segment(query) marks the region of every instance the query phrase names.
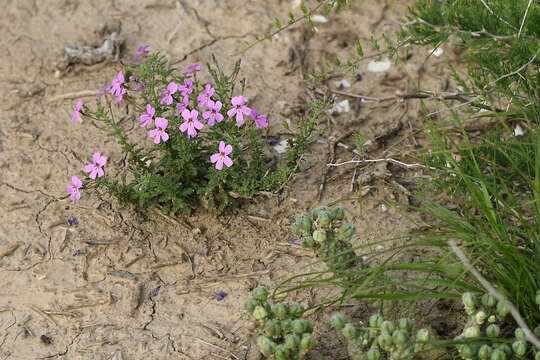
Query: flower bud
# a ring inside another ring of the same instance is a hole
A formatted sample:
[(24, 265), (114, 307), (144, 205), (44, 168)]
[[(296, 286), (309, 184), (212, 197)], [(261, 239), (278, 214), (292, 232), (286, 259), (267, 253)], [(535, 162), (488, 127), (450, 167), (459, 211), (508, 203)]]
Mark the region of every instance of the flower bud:
[(264, 287), (258, 287), (253, 290), (254, 299), (262, 301), (265, 301), (267, 298), (268, 294), (268, 290)]
[(343, 336), (350, 340), (352, 340), (356, 338), (356, 327), (353, 325), (349, 323), (347, 323), (342, 330), (342, 332)]
[(526, 339), (526, 335), (524, 330), (521, 328), (516, 328), (515, 331), (515, 336), (517, 340), (524, 340)]
[(258, 304), (258, 301), (252, 298), (249, 298), (245, 303), (245, 308), (249, 313), (253, 313), (253, 312), (255, 308)]
[(257, 339), (257, 343), (262, 352), (265, 356), (269, 356), (275, 353), (276, 349), (276, 345), (269, 337), (265, 336), (261, 336)]
[(405, 330), (400, 330), (402, 329), (398, 330), (395, 330), (393, 334), (392, 335), (393, 342), (397, 345), (402, 347), (403, 346), (406, 344), (409, 339), (408, 334)]
[(474, 308), (476, 302), (476, 298), (474, 294), (470, 292), (465, 292), (462, 296), (462, 301), (465, 307), (470, 308)]
[(292, 324), (293, 320), (289, 319), (283, 319), (282, 321), (281, 319), (280, 325), (283, 332), (287, 333), (292, 332)]
[(411, 319), (405, 318), (401, 318), (399, 321), (398, 326), (401, 330), (405, 330), (407, 332), (411, 331), (413, 326), (413, 322)]
[(326, 231), (324, 230), (315, 230), (313, 233), (313, 237), (315, 241), (320, 243), (325, 242), (327, 238)]
[(289, 309), (288, 310), (288, 305), (285, 303), (279, 303), (275, 305), (274, 306), (272, 310), (273, 313), (276, 317), (277, 318), (281, 320), (285, 319), (287, 317)]
[(506, 300), (502, 300), (498, 302), (497, 306), (497, 310), (499, 314), (501, 317), (505, 317), (509, 312), (510, 311), (509, 306), (509, 302)]
[(367, 359), (370, 360), (379, 360), (381, 356), (379, 349), (375, 346), (374, 346), (370, 348), (370, 349), (367, 353)]
[(253, 315), (256, 320), (261, 320), (265, 318), (268, 314), (266, 310), (265, 310), (263, 306), (257, 305), (259, 306), (256, 306), (253, 312)]
[(395, 330), (395, 326), (393, 322), (386, 320), (388, 321), (384, 321), (381, 325), (381, 331), (386, 334), (392, 335)]
[(490, 324), (486, 329), (486, 334), (488, 337), (495, 338), (499, 336), (501, 331), (499, 326), (495, 324)]
[(527, 345), (526, 341), (522, 340), (517, 340), (519, 341), (515, 341), (512, 345), (512, 349), (515, 354), (520, 357), (525, 355), (525, 354), (527, 350)]
[(331, 325), (338, 330), (340, 330), (344, 328), (347, 323), (347, 318), (341, 313), (337, 313), (333, 315), (331, 319)]
[(296, 222), (301, 231), (310, 232), (312, 229), (312, 222), (311, 217), (307, 214), (302, 214), (297, 218)]
[(496, 322), (497, 320), (496, 316), (494, 315), (490, 315), (488, 319), (488, 323), (492, 324)]
[(318, 219), (319, 224), (323, 226), (323, 227), (327, 227), (331, 223), (332, 219), (332, 215), (331, 211), (327, 210), (321, 210), (318, 214), (317, 221)]
[(315, 244), (313, 236), (311, 234), (305, 233), (301, 238), (301, 245), (306, 248), (313, 248)]
[(340, 221), (344, 219), (345, 213), (344, 209), (340, 207), (336, 207), (332, 209), (333, 218)]
[(284, 341), (285, 347), (290, 350), (294, 350), (295, 349), (299, 346), (300, 342), (300, 338), (298, 335), (294, 334), (289, 334), (285, 336)]
[(292, 322), (292, 328), (295, 334), (301, 335), (307, 331), (307, 321), (302, 319), (297, 319)]
[(475, 355), (475, 347), (469, 344), (462, 344), (460, 348), (459, 347), (459, 352), (462, 357), (466, 359), (472, 359)]
[(499, 349), (503, 351), (507, 357), (511, 357), (512, 353), (512, 349), (511, 348), (508, 344), (503, 343), (499, 343), (501, 344), (498, 344), (498, 349)]
[(265, 325), (265, 330), (267, 334), (273, 337), (279, 336), (281, 332), (281, 328), (279, 320), (275, 319), (268, 319)]
[(301, 304), (296, 303), (292, 303), (294, 304), (289, 305), (289, 314), (291, 318), (296, 319), (302, 316), (304, 309)]
[(540, 290), (537, 290), (535, 300), (536, 304), (540, 306)]
[(483, 324), (487, 316), (485, 312), (483, 311), (478, 311), (475, 315), (475, 320), (476, 324), (481, 325)]
[(495, 349), (492, 353), (491, 358), (490, 360), (505, 360), (507, 359), (506, 355), (503, 351), (499, 349)]
[(429, 341), (429, 330), (424, 328), (421, 328), (417, 333), (416, 338), (418, 342), (425, 342)]
[(482, 304), (487, 307), (494, 307), (496, 304), (496, 299), (495, 297), (487, 293), (483, 295), (481, 299)]
[(536, 327), (533, 331), (533, 332), (536, 336), (540, 338), (540, 325)]
[(323, 211), (330, 211), (330, 209), (326, 206), (320, 206), (313, 210), (312, 215), (313, 218), (316, 219), (317, 219), (320, 212)]
[(480, 335), (480, 329), (476, 326), (473, 326), (466, 328), (463, 333), (464, 337), (467, 338), (472, 338), (479, 337)]
[(384, 347), (388, 347), (392, 345), (393, 339), (391, 335), (386, 333), (383, 333), (377, 337), (378, 344), (379, 344)]
[(301, 339), (300, 346), (304, 351), (305, 352), (306, 352), (314, 348), (316, 344), (316, 341), (313, 335), (309, 334), (304, 334)]
[(354, 226), (350, 224), (343, 224), (340, 228), (340, 232), (342, 233), (345, 238), (351, 238), (354, 234), (356, 230)]
[(294, 235), (299, 236), (302, 234), (302, 230), (300, 229), (299, 224), (295, 222), (291, 226), (291, 230)]
[(493, 351), (491, 347), (489, 345), (485, 344), (481, 346), (478, 352), (478, 358), (481, 360), (489, 360), (491, 356)]
[(290, 355), (290, 350), (286, 348), (287, 347), (283, 344), (281, 344), (276, 346), (275, 355), (276, 360), (288, 360)]
[(381, 315), (377, 314), (373, 314), (370, 318), (369, 321), (370, 327), (376, 328), (380, 327), (383, 321), (383, 319)]

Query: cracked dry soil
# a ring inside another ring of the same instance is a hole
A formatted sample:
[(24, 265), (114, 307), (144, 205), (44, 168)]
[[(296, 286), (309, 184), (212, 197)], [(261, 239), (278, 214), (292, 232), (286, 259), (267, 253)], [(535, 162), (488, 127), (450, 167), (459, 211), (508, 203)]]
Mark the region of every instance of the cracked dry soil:
[[(241, 41), (263, 32), (276, 16), (283, 19), (289, 11), (300, 12), (290, 1), (191, 1), (143, 0), (137, 1), (3, 0), (0, 16), (1, 46), (7, 56), (1, 56), (0, 175), (0, 359), (259, 359), (258, 351), (250, 345), (249, 318), (242, 305), (257, 285), (273, 286), (302, 271), (314, 260), (313, 254), (293, 245), (289, 227), (297, 214), (347, 195), (356, 181), (373, 182), (373, 167), (326, 169), (327, 160), (347, 160), (353, 157), (354, 140), (349, 129), (365, 133), (375, 144), (368, 156), (384, 154), (387, 143), (417, 126), (417, 107), (395, 102), (384, 108), (365, 107), (359, 99), (340, 97), (351, 102), (351, 112), (320, 119), (319, 126), (325, 133), (299, 166), (300, 171), (277, 196), (245, 202), (241, 208), (218, 217), (200, 210), (188, 218), (170, 218), (148, 209), (124, 208), (111, 199), (102, 200), (86, 192), (78, 202), (71, 203), (65, 191), (71, 176), (81, 170), (68, 149), (85, 158), (97, 150), (109, 156), (107, 171), (113, 173), (122, 166), (123, 157), (117, 145), (85, 123), (70, 124), (70, 115), (77, 98), (63, 95), (88, 90), (85, 102), (92, 102), (92, 94), (110, 81), (120, 68), (114, 60), (90, 66), (78, 65), (57, 71), (58, 49), (68, 45), (100, 46), (107, 30), (114, 27), (123, 41), (119, 59), (130, 61), (139, 45), (150, 44), (151, 50), (161, 50), (174, 65), (183, 68), (194, 62), (206, 63), (213, 53), (229, 69), (237, 59), (230, 55), (243, 46)], [(379, 1), (356, 2), (350, 10), (329, 15), (327, 23), (316, 24), (321, 34), (315, 37), (305, 24), (297, 25), (244, 54), (241, 73), (248, 80), (246, 94), (251, 105), (270, 113), (271, 137), (283, 139), (282, 121), (289, 119), (293, 125), (306, 109), (313, 92), (308, 91), (304, 77), (335, 56), (353, 52), (356, 37), (366, 41), (373, 33), (392, 32), (392, 22), (404, 14), (404, 5), (388, 6)], [(382, 213), (379, 200), (404, 196), (384, 186), (386, 181), (406, 176), (392, 167), (383, 169), (382, 185), (366, 196), (362, 203), (355, 199), (341, 203), (347, 210), (347, 219), (358, 228), (355, 245), (378, 239), (387, 229), (406, 230), (412, 226), (391, 209)], [(412, 79), (423, 78), (434, 89), (441, 89), (442, 67), (420, 55), (410, 68), (370, 74), (361, 65), (362, 81), (354, 83), (354, 73), (347, 92), (377, 96), (407, 90)], [(337, 336), (322, 336), (331, 331), (323, 314), (312, 315), (319, 343), (317, 350), (335, 359), (346, 356)], [(293, 292), (287, 300), (312, 305), (323, 295), (318, 290)], [(121, 104), (116, 111), (125, 118), (125, 126), (132, 129), (137, 117)], [(407, 149), (418, 145), (410, 137), (400, 146)], [(68, 216), (76, 216), (79, 225), (67, 226)], [(222, 290), (229, 295), (217, 302), (217, 293)], [(361, 319), (365, 310), (361, 307), (353, 314)], [(324, 178), (325, 186), (319, 197), (319, 187)], [(280, 156), (269, 147), (270, 157)]]

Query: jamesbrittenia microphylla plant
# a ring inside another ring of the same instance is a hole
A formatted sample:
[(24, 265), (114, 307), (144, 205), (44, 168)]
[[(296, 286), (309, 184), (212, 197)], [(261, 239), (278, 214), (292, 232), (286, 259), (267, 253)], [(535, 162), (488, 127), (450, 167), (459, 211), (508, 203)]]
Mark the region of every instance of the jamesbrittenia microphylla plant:
[[(280, 189), (297, 167), (297, 163), (304, 153), (308, 152), (317, 117), (326, 105), (324, 101), (315, 101), (308, 118), (299, 121), (297, 130), (288, 141), (288, 149), (277, 167), (268, 168), (265, 159), (268, 142), (263, 140), (269, 128), (268, 116), (250, 107), (244, 95), (245, 79), (240, 81), (241, 87), (237, 89), (237, 79), (240, 68), (240, 60), (236, 63), (231, 74), (224, 74), (214, 57), (206, 67), (213, 81), (202, 81), (201, 64), (188, 66), (188, 71), (178, 75), (176, 69), (169, 68), (162, 54), (149, 52), (148, 46), (141, 46), (132, 63), (125, 64), (110, 84), (99, 90), (95, 108), (78, 101), (72, 115), (72, 122), (78, 123), (84, 120), (116, 139), (126, 155), (123, 168), (113, 171), (105, 170), (106, 154), (96, 152), (90, 165), (75, 155), (79, 161), (87, 164), (84, 169), (88, 177), (81, 179), (74, 177), (68, 190), (73, 201), (80, 198), (80, 189), (93, 189), (99, 194), (113, 195), (122, 203), (131, 203), (142, 207), (151, 206), (159, 208), (165, 213), (190, 213), (200, 202), (207, 203), (209, 209), (220, 212), (227, 207), (235, 206), (239, 198), (247, 198), (261, 192)], [(127, 133), (132, 124), (124, 124), (130, 113), (135, 112), (136, 131)], [(120, 104), (129, 112), (118, 115)]]

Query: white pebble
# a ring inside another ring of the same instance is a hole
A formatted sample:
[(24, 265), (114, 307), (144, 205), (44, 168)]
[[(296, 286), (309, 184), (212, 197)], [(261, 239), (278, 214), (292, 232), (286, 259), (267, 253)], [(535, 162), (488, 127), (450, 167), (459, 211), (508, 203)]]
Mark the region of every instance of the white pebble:
[(386, 59), (385, 59), (381, 61), (372, 61), (368, 63), (368, 71), (373, 72), (382, 72), (386, 71), (390, 69), (391, 64), (390, 60)]

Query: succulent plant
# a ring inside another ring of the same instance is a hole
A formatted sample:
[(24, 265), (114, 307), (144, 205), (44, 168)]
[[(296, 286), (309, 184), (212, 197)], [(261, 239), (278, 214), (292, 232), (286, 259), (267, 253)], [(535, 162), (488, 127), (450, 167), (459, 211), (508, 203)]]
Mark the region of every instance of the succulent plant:
[(289, 304), (282, 302), (272, 305), (268, 302), (268, 290), (262, 286), (253, 290), (253, 298), (247, 300), (245, 304), (246, 310), (252, 314), (256, 321), (257, 331), (260, 336), (257, 339), (257, 344), (262, 354), (270, 359), (279, 360), (300, 360), (305, 359), (308, 353), (316, 345), (316, 340), (312, 334), (313, 330), (313, 326), (311, 322), (301, 318), (304, 312), (304, 308), (298, 303)]

